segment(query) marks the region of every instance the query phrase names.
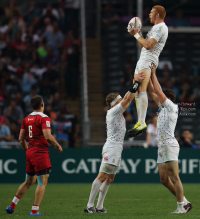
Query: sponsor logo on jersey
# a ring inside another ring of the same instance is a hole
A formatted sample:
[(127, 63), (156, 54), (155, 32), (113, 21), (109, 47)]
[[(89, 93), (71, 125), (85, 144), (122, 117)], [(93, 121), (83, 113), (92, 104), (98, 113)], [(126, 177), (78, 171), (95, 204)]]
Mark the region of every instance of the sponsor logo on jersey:
[(28, 121), (33, 120), (35, 119), (32, 119), (28, 118)]
[(49, 127), (50, 127), (50, 121), (46, 121), (46, 126)]
[(108, 161), (108, 157), (104, 157), (104, 160), (107, 161)]

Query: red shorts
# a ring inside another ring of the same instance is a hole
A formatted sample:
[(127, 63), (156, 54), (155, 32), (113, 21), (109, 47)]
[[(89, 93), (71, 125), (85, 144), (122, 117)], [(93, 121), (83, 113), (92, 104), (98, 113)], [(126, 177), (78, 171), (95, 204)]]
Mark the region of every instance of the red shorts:
[(26, 153), (26, 172), (34, 173), (35, 172), (42, 170), (47, 169), (52, 167), (50, 160), (50, 157), (48, 151), (47, 153), (43, 153), (35, 152), (34, 153), (29, 150)]

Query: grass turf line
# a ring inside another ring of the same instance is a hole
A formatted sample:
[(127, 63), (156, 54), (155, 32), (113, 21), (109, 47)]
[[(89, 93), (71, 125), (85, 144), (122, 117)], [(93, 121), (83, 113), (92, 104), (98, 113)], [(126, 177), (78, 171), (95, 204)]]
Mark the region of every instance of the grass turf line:
[[(186, 198), (193, 203), (194, 207), (188, 214), (175, 215), (169, 214), (177, 208), (175, 197), (161, 184), (114, 184), (110, 186), (105, 202), (104, 207), (108, 209), (108, 214), (89, 214), (82, 212), (87, 203), (91, 187), (91, 184), (48, 184), (44, 197), (40, 207), (40, 212), (43, 213), (45, 218), (52, 219), (73, 218), (71, 219), (88, 218), (113, 218), (118, 219), (116, 218), (158, 219), (163, 219), (170, 218), (174, 219), (179, 218), (200, 218), (200, 184), (185, 184), (184, 186)], [(29, 213), (33, 202), (36, 185), (33, 185), (17, 205), (14, 214), (9, 215), (5, 212), (5, 208), (9, 205), (19, 185), (20, 184), (0, 184), (0, 218), (5, 219), (15, 218), (22, 219), (30, 218)], [(31, 216), (35, 218), (37, 216)]]

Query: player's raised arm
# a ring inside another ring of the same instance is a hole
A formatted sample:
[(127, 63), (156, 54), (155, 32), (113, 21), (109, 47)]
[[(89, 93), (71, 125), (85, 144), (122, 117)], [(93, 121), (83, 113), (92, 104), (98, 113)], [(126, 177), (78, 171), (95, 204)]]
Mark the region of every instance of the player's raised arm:
[(136, 28), (131, 28), (129, 31), (130, 34), (135, 37), (138, 42), (141, 48), (142, 47), (143, 47), (147, 49), (147, 50), (151, 50), (158, 42), (157, 39), (153, 38), (151, 38), (148, 40), (144, 39), (143, 36), (142, 37), (139, 33), (139, 30)]
[(165, 94), (164, 94), (162, 89), (158, 81), (156, 74), (156, 68), (155, 65), (152, 69), (151, 75), (151, 79), (153, 84), (154, 90), (158, 98), (160, 103), (164, 103), (165, 102), (167, 98)]
[(148, 86), (148, 91), (150, 95), (154, 102), (158, 105), (159, 101), (157, 94), (155, 92), (151, 79), (150, 80)]
[(25, 138), (26, 138), (26, 133), (25, 129), (23, 129), (21, 128), (19, 136), (19, 139), (18, 139), (24, 151), (26, 151), (28, 148)]
[(135, 94), (137, 91), (139, 87), (141, 81), (146, 78), (145, 74), (144, 73), (140, 73), (142, 74), (138, 75), (138, 81), (133, 81), (133, 85), (131, 86), (129, 90), (125, 95), (121, 102), (121, 104), (125, 112), (126, 109), (130, 104), (134, 98)]
[(49, 129), (44, 129), (42, 130), (44, 135), (44, 136), (48, 143), (56, 147), (59, 151), (61, 153), (63, 150), (59, 143), (58, 143), (54, 137), (51, 133), (51, 130)]

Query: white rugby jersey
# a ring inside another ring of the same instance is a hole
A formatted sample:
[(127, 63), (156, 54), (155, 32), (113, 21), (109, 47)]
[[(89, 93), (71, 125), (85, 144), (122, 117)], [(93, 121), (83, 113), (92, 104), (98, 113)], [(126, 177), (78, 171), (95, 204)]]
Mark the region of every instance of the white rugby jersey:
[(124, 110), (120, 102), (119, 104), (118, 104), (109, 110), (108, 109), (106, 117), (107, 131), (107, 138), (106, 143), (114, 143), (123, 144), (126, 131), (126, 124), (125, 119), (123, 115), (123, 110)]
[(160, 103), (161, 109), (161, 111), (159, 112), (157, 124), (158, 143), (158, 147), (161, 146), (167, 146), (165, 145), (174, 146), (179, 146), (178, 142), (174, 136), (174, 133), (177, 121), (178, 115), (178, 105), (174, 104), (171, 100), (167, 99), (166, 100), (162, 105)]
[(158, 63), (158, 60), (159, 56), (165, 45), (166, 41), (168, 37), (168, 28), (164, 22), (157, 24), (153, 26), (149, 32), (147, 33), (146, 40), (148, 40), (151, 38), (155, 38), (158, 42), (151, 50), (147, 50), (147, 49), (143, 47), (141, 51), (140, 60), (141, 61), (149, 61), (153, 62), (157, 67)]

